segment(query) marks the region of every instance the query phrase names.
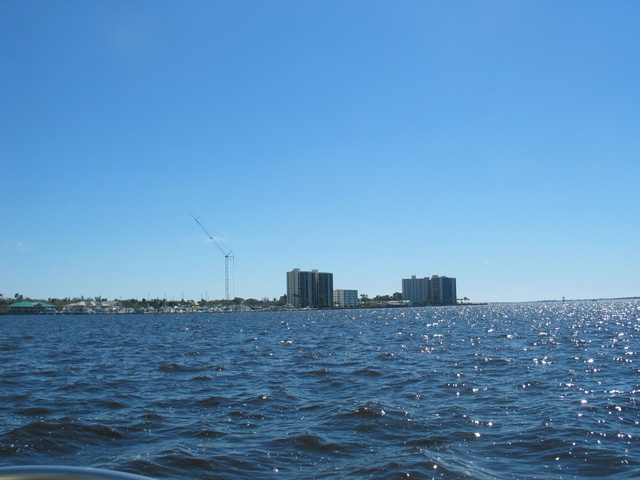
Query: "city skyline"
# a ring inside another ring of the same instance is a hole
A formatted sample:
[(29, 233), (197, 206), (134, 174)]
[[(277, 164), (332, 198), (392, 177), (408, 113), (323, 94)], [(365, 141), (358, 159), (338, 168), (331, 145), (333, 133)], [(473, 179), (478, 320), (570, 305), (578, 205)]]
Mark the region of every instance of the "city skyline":
[[(282, 275), (296, 265), (334, 272), (337, 290), (355, 288), (371, 297), (399, 291), (399, 280), (415, 272), (442, 272), (460, 280), (459, 294), (475, 302), (521, 301), (631, 297), (640, 294), (636, 181), (640, 176), (639, 52), (640, 2), (561, 2), (363, 2), (246, 3), (193, 1), (140, 3), (7, 1), (0, 3), (0, 158), (3, 174), (0, 202), (6, 213), (0, 226), (0, 291), (10, 298), (17, 293), (31, 297), (182, 298), (225, 298), (225, 257), (211, 240), (229, 247), (229, 296), (276, 299), (284, 293)], [(200, 219), (210, 235), (204, 235), (194, 218)]]

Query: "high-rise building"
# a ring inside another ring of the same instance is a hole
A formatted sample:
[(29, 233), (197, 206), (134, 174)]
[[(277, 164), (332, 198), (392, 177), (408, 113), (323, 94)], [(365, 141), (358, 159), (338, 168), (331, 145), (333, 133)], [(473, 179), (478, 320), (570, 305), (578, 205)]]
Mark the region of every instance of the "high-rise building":
[(409, 279), (402, 279), (402, 293), (403, 299), (411, 302), (412, 303), (426, 303), (428, 299), (428, 278), (418, 278), (414, 275)]
[(302, 271), (298, 268), (296, 268), (287, 273), (287, 293), (288, 303), (294, 307), (298, 308), (302, 307), (323, 308), (332, 306), (333, 302), (333, 274), (320, 272), (316, 270), (308, 271)]
[(312, 306), (311, 305), (313, 295), (312, 276), (312, 272), (303, 272), (297, 268), (292, 271), (287, 273), (287, 302), (295, 308)]
[(323, 273), (313, 269), (314, 291), (313, 306), (320, 308), (324, 308), (333, 306), (333, 273)]
[(454, 278), (443, 276), (433, 275), (429, 280), (429, 299), (431, 303), (450, 305), (456, 304), (457, 302), (456, 279)]
[(414, 275), (409, 279), (402, 279), (402, 295), (404, 300), (407, 300), (414, 304), (424, 304), (428, 303), (450, 305), (457, 303), (456, 279), (451, 277), (434, 275), (430, 278), (418, 278)]
[(339, 289), (333, 291), (333, 301), (334, 305), (342, 307), (354, 307), (358, 305), (358, 290), (347, 290)]

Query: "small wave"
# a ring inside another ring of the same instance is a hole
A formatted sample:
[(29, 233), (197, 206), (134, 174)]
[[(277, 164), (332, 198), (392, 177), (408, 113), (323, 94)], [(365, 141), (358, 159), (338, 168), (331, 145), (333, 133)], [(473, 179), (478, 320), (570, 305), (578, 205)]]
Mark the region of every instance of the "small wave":
[(114, 400), (100, 400), (96, 402), (95, 401), (94, 406), (95, 406), (108, 409), (109, 410), (116, 410), (123, 409), (127, 407), (127, 405), (121, 402)]
[(14, 429), (6, 435), (4, 441), (8, 443), (18, 443), (28, 445), (33, 445), (33, 449), (39, 451), (64, 451), (69, 450), (69, 445), (74, 445), (77, 449), (81, 445), (95, 445), (107, 440), (123, 439), (124, 435), (118, 431), (106, 425), (68, 422), (55, 423), (42, 421), (38, 421)]
[(216, 430), (206, 429), (201, 430), (190, 433), (188, 433), (185, 435), (199, 438), (215, 438), (222, 437), (227, 435), (227, 433)]
[(366, 404), (357, 406), (354, 411), (349, 414), (358, 417), (384, 417), (387, 413), (381, 404), (377, 402), (367, 402)]
[(331, 374), (331, 370), (326, 368), (319, 368), (321, 369), (309, 370), (301, 372), (302, 375), (317, 376), (325, 376)]
[(319, 409), (324, 408), (324, 405), (318, 404), (310, 404), (312, 405), (308, 405), (297, 407), (297, 410), (304, 412), (309, 411), (311, 411)]
[(381, 460), (370, 462), (365, 466), (354, 467), (350, 473), (350, 476), (361, 478), (392, 479), (423, 479), (440, 477), (441, 478), (466, 478), (458, 476), (448, 476), (448, 472), (439, 467), (437, 462), (422, 461), (418, 462), (413, 462), (409, 465), (404, 465), (398, 461), (391, 460), (384, 458)]
[(431, 436), (422, 438), (415, 438), (407, 441), (407, 445), (415, 447), (422, 448), (426, 447), (428, 448), (440, 445), (445, 445), (451, 442), (451, 437), (446, 436), (442, 435), (435, 435)]
[(152, 413), (148, 413), (141, 416), (141, 418), (145, 419), (146, 420), (158, 420), (163, 418), (163, 416), (157, 413), (153, 412)]
[(186, 368), (182, 365), (176, 363), (172, 363), (167, 365), (162, 365), (158, 367), (158, 371), (163, 372), (169, 373), (178, 372), (184, 372), (188, 370), (187, 368)]
[(391, 352), (384, 352), (378, 355), (378, 357), (379, 359), (384, 360), (397, 360), (399, 357), (395, 354)]
[(282, 445), (286, 445), (300, 451), (317, 453), (342, 451), (343, 447), (338, 444), (325, 440), (322, 436), (310, 434), (306, 434), (298, 435), (277, 439), (271, 443), (281, 449)]
[(53, 412), (51, 409), (44, 407), (28, 407), (16, 410), (15, 413), (19, 415), (30, 416), (45, 416), (50, 414)]
[(509, 358), (501, 357), (496, 357), (484, 356), (486, 357), (481, 357), (482, 362), (487, 365), (507, 365), (511, 363), (513, 359)]
[(196, 404), (200, 406), (211, 407), (215, 407), (220, 406), (223, 402), (224, 398), (223, 400), (221, 397), (216, 396), (212, 396), (207, 398), (199, 400)]
[(148, 458), (144, 458), (138, 457), (124, 464), (119, 470), (147, 476), (154, 478), (166, 478), (172, 474), (177, 476), (181, 473), (180, 470), (168, 471), (167, 467)]
[(162, 463), (170, 467), (174, 467), (181, 471), (187, 471), (196, 472), (199, 470), (203, 472), (209, 472), (217, 466), (216, 463), (208, 459), (197, 457), (192, 453), (183, 449), (178, 449), (176, 450), (168, 451), (162, 455)]
[(354, 374), (362, 376), (366, 376), (377, 377), (382, 375), (383, 374), (379, 371), (375, 369), (369, 368), (363, 368), (354, 372)]

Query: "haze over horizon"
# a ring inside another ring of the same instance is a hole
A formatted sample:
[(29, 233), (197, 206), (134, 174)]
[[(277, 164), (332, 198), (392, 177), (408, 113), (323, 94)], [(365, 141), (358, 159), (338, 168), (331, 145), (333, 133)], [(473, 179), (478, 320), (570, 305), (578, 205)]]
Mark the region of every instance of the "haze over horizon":
[(235, 272), (231, 295), (246, 298), (277, 298), (286, 293), (286, 272), (296, 268), (334, 273), (334, 289), (354, 289), (371, 297), (401, 291), (402, 278), (444, 275), (457, 278), (458, 296), (482, 302), (638, 297), (640, 293), (638, 182), (640, 175), (640, 2), (473, 2), (236, 2), (228, 1), (50, 2), (9, 0), (0, 3), (0, 153), (3, 179), (0, 198), (5, 214), (0, 227), (0, 290), (8, 299), (17, 293), (34, 298), (67, 297), (224, 299), (224, 257), (189, 214), (197, 216), (213, 237), (234, 252)]

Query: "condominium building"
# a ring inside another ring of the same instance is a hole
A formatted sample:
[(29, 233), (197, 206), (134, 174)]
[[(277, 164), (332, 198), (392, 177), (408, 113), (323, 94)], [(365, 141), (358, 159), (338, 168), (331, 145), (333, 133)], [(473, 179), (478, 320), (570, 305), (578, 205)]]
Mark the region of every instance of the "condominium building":
[(433, 275), (429, 280), (430, 292), (429, 296), (431, 303), (450, 305), (456, 304), (457, 302), (456, 279), (444, 276)]
[(402, 293), (403, 299), (415, 304), (426, 303), (428, 299), (428, 278), (418, 278), (414, 275), (409, 279), (402, 279)]
[(354, 307), (358, 305), (358, 290), (349, 290), (339, 289), (333, 291), (333, 302), (335, 306), (346, 307)]
[(451, 305), (457, 304), (456, 278), (434, 275), (430, 278), (426, 277), (417, 279), (415, 275), (408, 279), (402, 279), (402, 291), (403, 299), (409, 301), (414, 304), (427, 304), (425, 303)]
[(305, 307), (320, 308), (331, 307), (333, 303), (333, 274), (320, 272), (316, 270), (308, 271), (302, 271), (298, 268), (296, 268), (287, 273), (287, 295), (288, 303), (296, 308)]
[(311, 306), (313, 294), (313, 277), (312, 272), (303, 272), (299, 269), (295, 269), (292, 271), (287, 273), (287, 302), (295, 308)]

